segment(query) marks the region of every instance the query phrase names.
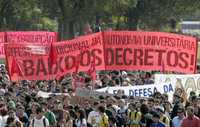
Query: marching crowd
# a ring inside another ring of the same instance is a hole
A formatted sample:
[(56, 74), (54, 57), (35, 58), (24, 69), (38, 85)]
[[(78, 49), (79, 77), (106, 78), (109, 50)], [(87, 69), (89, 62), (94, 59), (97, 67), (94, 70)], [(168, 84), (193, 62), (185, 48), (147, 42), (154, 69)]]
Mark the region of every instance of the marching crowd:
[[(72, 83), (72, 78), (68, 75), (60, 80), (42, 81), (29, 81), (11, 82), (7, 73), (4, 65), (0, 65), (0, 127), (200, 127), (200, 96), (194, 91), (190, 92), (189, 98), (185, 99), (184, 94), (184, 90), (180, 88), (175, 91), (173, 98), (173, 102), (169, 102), (167, 94), (162, 94), (158, 92), (154, 93), (150, 98), (138, 98), (131, 96), (127, 96), (119, 92), (115, 95), (112, 96), (107, 94), (96, 97), (88, 97), (88, 98), (76, 96), (75, 91), (70, 86)], [(86, 74), (79, 74), (79, 78), (82, 79), (79, 83), (84, 84), (84, 87), (88, 89), (95, 89), (107, 86), (112, 86), (121, 85), (119, 86), (135, 85), (152, 84), (154, 81), (151, 73), (136, 73), (124, 71), (114, 71), (110, 73), (98, 73), (98, 77), (94, 83)], [(62, 94), (58, 95), (52, 94), (46, 98), (39, 97), (37, 94), (39, 90), (54, 93), (69, 93), (67, 94)]]

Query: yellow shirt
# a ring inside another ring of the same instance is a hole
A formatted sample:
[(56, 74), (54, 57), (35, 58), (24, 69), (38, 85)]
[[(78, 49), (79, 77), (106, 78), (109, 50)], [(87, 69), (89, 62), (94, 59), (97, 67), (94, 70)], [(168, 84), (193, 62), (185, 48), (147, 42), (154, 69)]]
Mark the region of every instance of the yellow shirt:
[(101, 117), (99, 124), (99, 126), (97, 127), (108, 127), (109, 123), (108, 120), (108, 116), (104, 113)]
[(160, 119), (160, 123), (161, 121), (164, 125), (165, 124), (166, 127), (170, 127), (170, 122), (169, 118), (165, 115), (162, 115)]
[(128, 115), (130, 126), (131, 127), (140, 127), (139, 123), (141, 119), (141, 112), (137, 111), (132, 111), (130, 112), (129, 113), (129, 117)]

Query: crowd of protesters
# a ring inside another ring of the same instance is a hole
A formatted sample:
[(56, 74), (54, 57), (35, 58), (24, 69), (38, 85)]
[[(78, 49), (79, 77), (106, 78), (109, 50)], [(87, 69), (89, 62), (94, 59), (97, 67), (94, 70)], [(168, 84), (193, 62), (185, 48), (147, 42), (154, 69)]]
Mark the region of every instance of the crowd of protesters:
[[(88, 97), (90, 98), (77, 97), (74, 91), (71, 87), (73, 79), (68, 75), (60, 80), (42, 81), (29, 81), (11, 82), (7, 73), (4, 65), (0, 65), (0, 127), (200, 127), (200, 96), (193, 91), (190, 94), (189, 98), (186, 100), (183, 95), (183, 90), (179, 89), (174, 93), (173, 102), (169, 102), (167, 94), (162, 94), (158, 92), (154, 93), (150, 98), (137, 98), (132, 96), (128, 97), (119, 92), (117, 95), (111, 96), (105, 94), (97, 97)], [(101, 87), (121, 85), (120, 86), (134, 85), (153, 84), (154, 81), (151, 73), (146, 73), (138, 72), (136, 73), (124, 71), (115, 71), (107, 73), (107, 72), (98, 73), (97, 79), (93, 82), (88, 76), (81, 72), (78, 76), (80, 80), (79, 84), (83, 84), (85, 88), (92, 89), (103, 88)], [(53, 94), (47, 98), (38, 97), (37, 94), (39, 90), (54, 93), (69, 93), (56, 96)]]

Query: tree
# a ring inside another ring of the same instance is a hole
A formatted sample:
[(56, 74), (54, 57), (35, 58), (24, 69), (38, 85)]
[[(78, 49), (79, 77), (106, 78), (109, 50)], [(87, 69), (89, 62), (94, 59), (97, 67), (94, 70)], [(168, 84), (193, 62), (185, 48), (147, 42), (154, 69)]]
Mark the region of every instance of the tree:
[(91, 24), (92, 27), (100, 23), (103, 29), (107, 27), (111, 27), (117, 30), (137, 30), (138, 28), (144, 30), (157, 30), (161, 31), (165, 29), (162, 29), (170, 26), (171, 21), (177, 22), (184, 17), (186, 17), (194, 12), (198, 12), (200, 4), (200, 1), (196, 0), (38, 0), (0, 0), (0, 26), (1, 30), (42, 30), (59, 31), (60, 39), (68, 39), (73, 38), (76, 33), (83, 34), (83, 29), (85, 24), (87, 23)]

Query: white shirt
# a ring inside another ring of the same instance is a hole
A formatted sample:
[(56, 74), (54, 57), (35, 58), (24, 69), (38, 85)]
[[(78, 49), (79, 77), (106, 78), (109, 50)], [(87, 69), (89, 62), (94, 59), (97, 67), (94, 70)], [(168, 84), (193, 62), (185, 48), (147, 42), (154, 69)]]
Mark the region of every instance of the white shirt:
[(100, 121), (101, 117), (99, 113), (100, 112), (92, 111), (91, 111), (88, 116), (88, 121), (87, 119), (88, 123), (90, 123), (93, 127), (97, 127)]
[[(49, 127), (49, 123), (48, 119), (43, 116), (42, 118), (38, 120), (38, 119), (35, 118), (37, 117), (34, 117), (34, 127), (39, 127), (44, 127), (43, 119), (45, 119), (46, 125), (46, 127)], [(30, 123), (29, 127), (33, 127), (32, 124), (33, 126), (32, 121), (33, 123), (33, 118)]]
[(172, 121), (173, 127), (181, 127), (182, 122), (184, 118), (180, 119), (180, 118), (181, 117), (178, 116), (174, 117)]
[(3, 117), (1, 115), (0, 118), (0, 127), (5, 127), (6, 126), (7, 118), (10, 116), (7, 115)]
[(76, 126), (78, 127), (82, 127), (82, 125), (86, 125), (84, 126), (87, 127), (87, 122), (85, 118), (84, 119), (83, 118), (81, 123), (81, 120), (77, 120), (76, 121)]

